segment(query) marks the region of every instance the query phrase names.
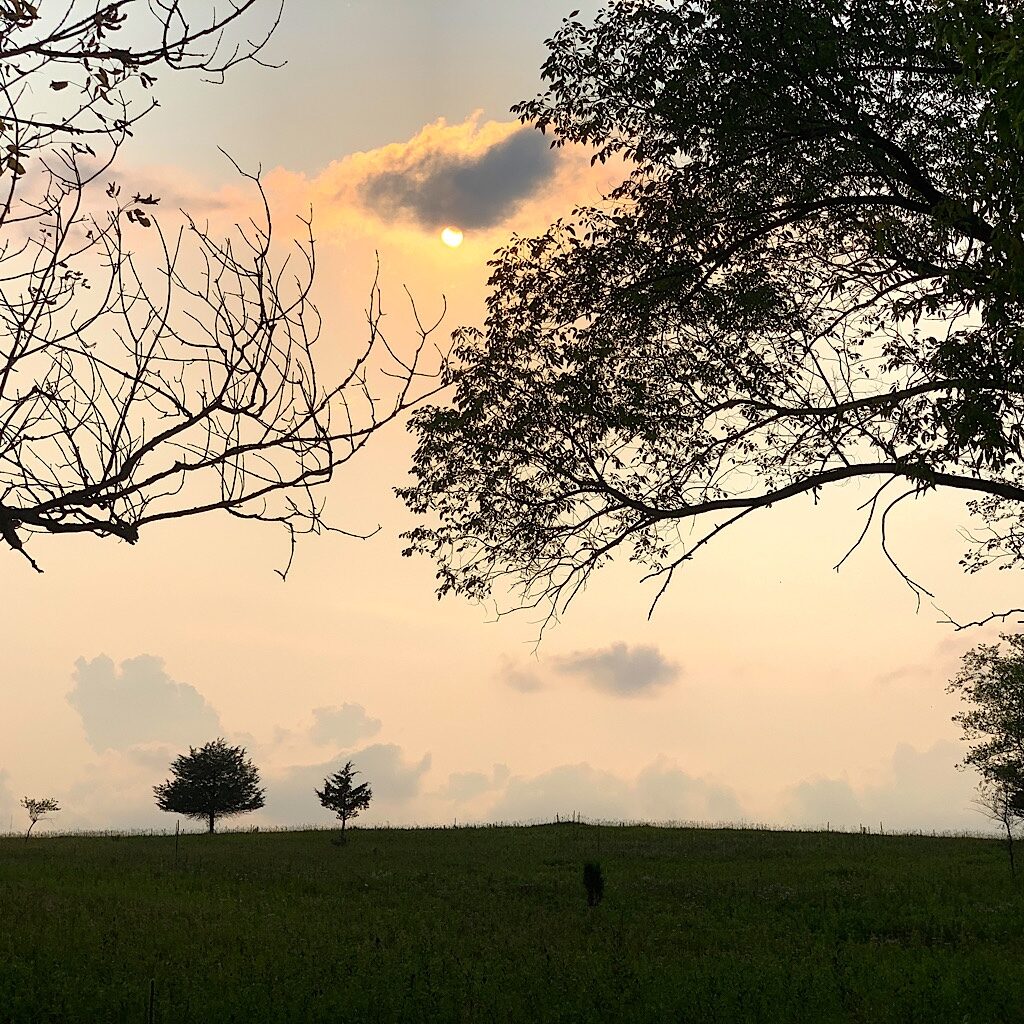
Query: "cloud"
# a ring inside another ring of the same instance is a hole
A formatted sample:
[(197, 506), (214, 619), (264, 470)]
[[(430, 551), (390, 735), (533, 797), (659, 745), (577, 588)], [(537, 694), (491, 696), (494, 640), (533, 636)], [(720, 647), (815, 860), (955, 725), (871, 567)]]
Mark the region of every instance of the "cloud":
[(875, 829), (879, 823), (888, 829), (987, 830), (990, 826), (975, 806), (977, 776), (972, 772), (959, 771), (955, 766), (964, 753), (957, 744), (944, 739), (922, 752), (905, 743), (898, 744), (879, 781), (856, 787), (844, 779), (818, 777), (800, 782), (789, 788), (784, 797), (784, 816), (790, 823), (811, 827), (823, 826), (828, 821), (835, 828), (854, 829), (863, 824)]
[(160, 811), (155, 805), (153, 786), (168, 777), (170, 763), (181, 747), (137, 747), (127, 751), (106, 750), (93, 762), (85, 766), (81, 775), (62, 795), (62, 812), (54, 824), (60, 830), (89, 829), (174, 829), (176, 816)]
[(791, 788), (787, 795), (787, 813), (796, 823), (817, 825), (827, 823), (840, 827), (847, 827), (864, 821), (865, 811), (848, 781), (844, 779), (817, 777), (802, 781)]
[(408, 219), (429, 230), (453, 224), (469, 230), (493, 227), (508, 218), (522, 202), (534, 194), (554, 174), (555, 158), (548, 141), (533, 129), (523, 128), (486, 147), (478, 147), (468, 152), (450, 145), (457, 136), (435, 135), (435, 145), (428, 147), (412, 146), (392, 167), (382, 166), (359, 185), (359, 195), (364, 205), (383, 220)]
[(561, 673), (582, 676), (591, 687), (599, 691), (616, 696), (630, 697), (648, 694), (672, 682), (680, 674), (679, 666), (665, 659), (654, 645), (641, 645), (631, 648), (619, 641), (606, 649), (587, 652), (577, 652), (557, 660), (554, 667)]
[[(597, 203), (629, 173), (625, 163), (591, 164), (592, 148), (576, 144), (552, 151), (547, 138), (515, 121), (486, 121), (479, 110), (460, 123), (449, 123), (444, 117), (423, 126), (409, 138), (369, 150), (343, 155), (312, 176), (279, 166), (266, 174), (263, 181), (277, 217), (314, 210), (319, 237), (350, 250), (357, 240), (379, 247), (382, 241), (407, 249), (428, 243), (436, 253), (438, 228), (451, 224), (465, 230), (470, 252), (474, 243), (481, 243), (480, 257), (489, 252), (513, 230), (523, 235), (542, 230), (577, 205)], [(235, 188), (217, 194), (232, 212), (242, 212)]]
[(382, 721), (370, 717), (362, 705), (346, 703), (339, 707), (320, 707), (313, 710), (314, 723), (309, 732), (310, 738), (318, 744), (329, 745), (339, 748), (347, 748), (360, 740), (376, 734), (381, 729)]
[(499, 680), (509, 687), (522, 693), (531, 693), (538, 692), (544, 688), (543, 682), (538, 673), (530, 669), (523, 668), (507, 657), (503, 657), (498, 673)]
[(473, 772), (458, 772), (450, 774), (444, 795), (449, 799), (456, 801), (470, 800), (483, 794), (492, 788), (492, 780), (484, 772)]
[(369, 822), (386, 820), (390, 814), (402, 811), (412, 799), (420, 794), (423, 777), (431, 766), (431, 754), (426, 754), (417, 762), (406, 761), (401, 747), (391, 744), (374, 744), (354, 752), (338, 755), (328, 761), (312, 764), (292, 766), (266, 777), (267, 804), (263, 817), (276, 823), (291, 825), (329, 822), (333, 816), (321, 807), (313, 789), (322, 786), (323, 781), (350, 759), (360, 774), (356, 781), (370, 783), (373, 795), (370, 807), (360, 818)]
[(494, 764), (491, 775), (476, 771), (457, 772), (449, 775), (448, 783), (442, 794), (446, 799), (454, 801), (470, 801), (505, 784), (510, 776), (510, 771), (505, 764)]
[(658, 759), (646, 768), (633, 780), (624, 779), (612, 773), (597, 769), (586, 763), (559, 766), (532, 778), (513, 777), (501, 796), (490, 809), (488, 818), (501, 821), (551, 820), (558, 814), (566, 816), (579, 811), (585, 819), (668, 821), (736, 821), (744, 816), (739, 800), (728, 787), (689, 775), (665, 759)]
[(135, 745), (160, 742), (179, 746), (198, 745), (220, 734), (222, 729), (217, 713), (193, 686), (173, 681), (165, 671), (162, 659), (147, 655), (124, 660), (118, 669), (110, 658), (101, 656), (89, 661), (80, 657), (76, 662), (73, 677), (75, 684), (66, 699), (80, 716), (88, 742), (95, 751), (124, 750)]
[(18, 803), (9, 785), (9, 774), (5, 769), (0, 769), (0, 834), (13, 829), (14, 825), (13, 821)]

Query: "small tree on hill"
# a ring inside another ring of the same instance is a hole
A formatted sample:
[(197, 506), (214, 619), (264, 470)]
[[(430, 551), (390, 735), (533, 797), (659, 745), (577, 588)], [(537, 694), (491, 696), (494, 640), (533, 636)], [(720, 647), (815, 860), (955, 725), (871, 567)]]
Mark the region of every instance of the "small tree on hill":
[(264, 789), (260, 788), (259, 771), (253, 763), (245, 758), (245, 748), (229, 746), (222, 737), (197, 749), (190, 747), (190, 754), (178, 756), (171, 766), (172, 779), (154, 787), (157, 805), (162, 810), (180, 814), (208, 822), (208, 832), (214, 833), (216, 819), (260, 809), (264, 806)]
[(341, 821), (343, 835), (348, 819), (356, 817), (360, 811), (368, 807), (373, 794), (368, 782), (354, 786), (354, 775), (359, 774), (350, 760), (333, 775), (325, 779), (323, 790), (315, 790), (322, 806), (334, 812)]
[(59, 812), (61, 809), (57, 800), (52, 798), (36, 799), (24, 797), (20, 803), (26, 810), (30, 819), (30, 824), (26, 833), (26, 842), (30, 836), (32, 830), (38, 821), (46, 819), (49, 814)]

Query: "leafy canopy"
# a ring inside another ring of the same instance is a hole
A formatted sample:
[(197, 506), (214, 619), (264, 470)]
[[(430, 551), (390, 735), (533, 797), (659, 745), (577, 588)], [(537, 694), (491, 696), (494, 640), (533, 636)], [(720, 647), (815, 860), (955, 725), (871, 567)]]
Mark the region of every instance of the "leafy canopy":
[(481, 598), (507, 590), (515, 603), (560, 613), (596, 569), (616, 555), (629, 555), (666, 586), (678, 566), (752, 511), (862, 477), (873, 487), (866, 514), (882, 521), (899, 502), (940, 486), (963, 490), (990, 532), (964, 556), (968, 568), (1024, 558), (1022, 443), (1024, 436), (1024, 88), (1020, 13), (1009, 4), (970, 0), (619, 0), (586, 25), (571, 15), (547, 44), (546, 93), (513, 109), (554, 141), (592, 146), (597, 161), (623, 160), (629, 177), (598, 206), (577, 209), (537, 238), (515, 238), (493, 258), (486, 324), (457, 332), (454, 401), (417, 413), (413, 485), (399, 492), (421, 518), (407, 549), (436, 559), (440, 590)]
[(53, 798), (34, 798), (24, 797), (21, 801), (21, 805), (26, 811), (31, 821), (26, 833), (26, 840), (30, 836), (33, 829), (40, 820), (45, 820), (49, 814), (59, 812), (61, 808), (58, 801)]
[(26, 797), (21, 800), (21, 805), (26, 811), (33, 824), (44, 818), (47, 814), (61, 811), (58, 800), (52, 798), (35, 799)]
[(966, 707), (952, 719), (959, 724), (969, 747), (962, 764), (976, 769), (984, 782), (1009, 786), (1016, 793), (1024, 794), (1024, 634), (1001, 634), (1001, 639), (1010, 649), (1004, 653), (1000, 644), (980, 645), (964, 655), (960, 671), (947, 687), (947, 692), (958, 694)]
[(245, 748), (229, 746), (222, 737), (197, 748), (190, 748), (189, 754), (178, 755), (170, 767), (172, 778), (154, 788), (157, 805), (161, 810), (207, 821), (212, 833), (217, 819), (263, 808), (265, 790), (261, 788), (259, 772), (255, 765), (245, 757)]

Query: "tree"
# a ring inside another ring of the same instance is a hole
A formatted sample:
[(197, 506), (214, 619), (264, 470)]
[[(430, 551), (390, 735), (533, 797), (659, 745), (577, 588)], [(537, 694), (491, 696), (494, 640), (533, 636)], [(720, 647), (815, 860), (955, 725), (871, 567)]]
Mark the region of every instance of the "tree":
[(1014, 827), (1024, 816), (1024, 634), (1001, 634), (1001, 640), (1011, 648), (1004, 654), (1000, 644), (980, 645), (963, 656), (960, 670), (947, 687), (947, 692), (958, 694), (967, 707), (952, 718), (961, 726), (964, 739), (970, 744), (960, 767), (974, 769), (979, 773), (980, 806), (989, 818), (1005, 829), (1011, 871), (1015, 873), (1014, 850)]
[[(262, 63), (261, 54), (282, 13), (278, 0), (235, 0), (221, 8), (160, 0), (70, 1), (52, 7), (12, 0), (0, 5), (0, 376), (0, 537), (41, 572), (25, 545), (29, 535), (83, 533), (135, 543), (147, 524), (213, 512), (281, 524), (291, 535), (323, 529), (321, 489), (380, 427), (403, 412), (419, 387), (419, 354), (433, 328), (419, 326), (421, 346), (405, 358), (395, 353), (381, 333), (379, 293), (371, 289), (368, 340), (347, 370), (326, 379), (313, 355), (321, 324), (312, 296), (316, 259), (310, 220), (304, 220), (290, 253), (279, 250), (259, 176), (239, 171), (252, 185), (261, 213), (223, 240), (191, 218), (158, 217), (160, 199), (112, 178), (114, 161), (140, 121), (159, 105), (152, 95), (159, 74), (194, 72), (216, 81), (243, 61)], [(265, 9), (264, 30), (251, 37), (260, 8)]]
[(352, 761), (348, 761), (345, 765), (331, 776), (325, 779), (322, 790), (314, 790), (324, 808), (334, 812), (341, 821), (343, 838), (348, 819), (358, 816), (359, 812), (367, 808), (372, 797), (372, 791), (368, 783), (354, 785), (354, 776), (361, 773), (354, 769)]
[(979, 783), (978, 807), (986, 817), (1004, 830), (1011, 873), (1015, 877), (1015, 842), (1020, 821), (1024, 819), (1024, 792), (1016, 788), (1012, 780), (1000, 780)]
[(263, 808), (265, 790), (260, 787), (259, 771), (253, 763), (245, 757), (245, 748), (229, 746), (222, 737), (197, 749), (190, 747), (189, 754), (179, 755), (171, 765), (172, 779), (154, 787), (157, 805), (162, 810), (206, 821), (210, 833), (214, 832), (217, 819)]
[[(991, 0), (618, 0), (587, 25), (570, 16), (547, 44), (546, 93), (513, 108), (522, 120), (553, 134), (553, 145), (584, 144), (600, 162), (621, 160), (629, 177), (599, 206), (578, 209), (537, 237), (514, 239), (493, 258), (485, 326), (456, 331), (452, 404), (422, 408), (413, 418), (415, 483), (399, 492), (420, 518), (405, 553), (425, 553), (438, 563), (439, 592), (547, 608), (547, 622), (561, 613), (597, 569), (618, 555), (637, 561), (657, 583), (655, 604), (681, 566), (733, 525), (757, 511), (854, 479), (871, 482), (862, 538), (877, 521), (883, 550), (899, 570), (885, 533), (892, 509), (939, 487), (962, 492), (986, 530), (964, 557), (967, 569), (1024, 562), (1022, 438), (1024, 429), (1024, 71), (1020, 10)], [(902, 573), (919, 598), (928, 591)]]
[(32, 830), (40, 820), (46, 820), (49, 814), (59, 812), (61, 809), (57, 800), (53, 798), (36, 799), (24, 797), (20, 803), (26, 810), (30, 819), (30, 824), (26, 833), (26, 842), (29, 838)]

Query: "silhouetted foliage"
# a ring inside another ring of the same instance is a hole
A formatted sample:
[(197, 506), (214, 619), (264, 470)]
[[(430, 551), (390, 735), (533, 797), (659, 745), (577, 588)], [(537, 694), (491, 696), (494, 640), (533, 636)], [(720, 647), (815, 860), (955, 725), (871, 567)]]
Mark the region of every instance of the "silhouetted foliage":
[(372, 797), (372, 791), (368, 783), (354, 785), (354, 776), (360, 774), (354, 767), (352, 762), (348, 761), (345, 765), (331, 776), (325, 779), (322, 790), (314, 789), (323, 807), (335, 813), (341, 822), (343, 841), (347, 820), (357, 817), (360, 811), (368, 807)]
[(583, 869), (583, 882), (586, 890), (588, 906), (595, 906), (601, 902), (604, 892), (604, 878), (600, 864), (595, 862), (586, 862)]
[(947, 688), (947, 692), (956, 693), (967, 706), (952, 719), (960, 725), (969, 747), (961, 766), (974, 768), (981, 776), (979, 805), (988, 817), (1005, 829), (1011, 869), (1015, 874), (1014, 848), (1015, 824), (1024, 817), (1024, 634), (1001, 634), (1001, 640), (1010, 646), (1005, 654), (1000, 644), (980, 645), (963, 656), (960, 670)]
[(546, 93), (514, 108), (522, 120), (553, 134), (555, 146), (582, 142), (602, 161), (621, 159), (629, 176), (600, 206), (578, 209), (536, 238), (516, 238), (493, 259), (486, 327), (456, 331), (453, 406), (424, 408), (414, 417), (416, 485), (400, 491), (414, 512), (430, 517), (412, 532), (406, 553), (425, 552), (438, 563), (439, 590), (481, 598), (508, 588), (516, 605), (547, 607), (549, 621), (568, 605), (595, 570), (618, 554), (644, 565), (663, 591), (678, 568), (730, 526), (754, 512), (850, 479), (871, 480), (864, 533), (877, 513), (885, 554), (887, 515), (901, 502), (942, 486), (974, 496), (969, 506), (989, 528), (963, 560), (970, 571), (995, 560), (1024, 561), (1022, 440), (1024, 432), (1024, 68), (1019, 9), (990, 0), (618, 0), (586, 25), (571, 15), (547, 44)]
[(265, 790), (260, 787), (259, 770), (245, 756), (245, 748), (229, 746), (222, 737), (198, 749), (190, 747), (190, 753), (177, 756), (170, 768), (173, 778), (154, 787), (157, 805), (162, 810), (206, 821), (210, 833), (214, 832), (217, 819), (263, 808)]
[[(260, 213), (222, 240), (188, 217), (162, 228), (159, 197), (114, 179), (112, 165), (140, 119), (156, 110), (157, 75), (191, 71), (216, 82), (240, 62), (257, 62), (281, 14), (280, 0), (235, 0), (223, 6), (142, 0), (42, 4), (13, 0), (0, 6), (0, 425), (0, 537), (39, 569), (25, 548), (27, 534), (87, 533), (135, 542), (146, 523), (222, 510), (241, 518), (281, 523), (292, 535), (322, 529), (320, 487), (379, 429), (413, 401), (420, 350), (400, 358), (381, 335), (379, 295), (370, 290), (369, 337), (348, 368), (327, 378), (312, 357), (321, 324), (311, 296), (316, 261), (310, 221), (304, 221), (290, 255), (277, 254), (269, 209), (257, 176), (243, 174), (253, 185)], [(433, 328), (419, 327), (421, 346)]]
[(21, 806), (25, 809), (30, 819), (30, 824), (27, 830), (25, 838), (29, 839), (32, 830), (40, 820), (45, 820), (49, 814), (59, 812), (61, 809), (57, 800), (53, 798), (36, 799), (24, 797), (21, 802)]

